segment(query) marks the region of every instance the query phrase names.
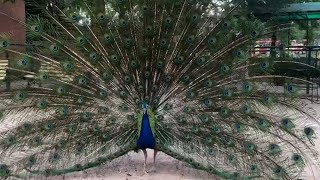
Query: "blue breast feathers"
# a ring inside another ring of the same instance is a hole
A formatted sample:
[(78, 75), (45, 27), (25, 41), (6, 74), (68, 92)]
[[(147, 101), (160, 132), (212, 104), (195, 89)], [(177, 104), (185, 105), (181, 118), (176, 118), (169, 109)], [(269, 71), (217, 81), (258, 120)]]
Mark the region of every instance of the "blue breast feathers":
[(138, 139), (137, 144), (139, 149), (144, 149), (148, 148), (153, 149), (155, 148), (155, 143), (156, 145), (155, 139), (152, 132), (149, 121), (149, 118), (147, 113), (144, 113), (143, 118), (142, 116), (142, 121), (140, 135)]

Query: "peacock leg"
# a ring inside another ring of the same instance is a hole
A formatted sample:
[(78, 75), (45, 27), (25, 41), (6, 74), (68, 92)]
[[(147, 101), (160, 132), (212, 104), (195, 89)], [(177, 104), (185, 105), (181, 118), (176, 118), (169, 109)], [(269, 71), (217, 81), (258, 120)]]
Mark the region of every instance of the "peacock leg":
[(143, 151), (145, 160), (144, 163), (144, 173), (146, 174), (147, 173), (146, 168), (147, 157), (147, 153), (146, 149), (141, 150)]
[(154, 149), (154, 165), (156, 160), (156, 156), (158, 152), (158, 150), (157, 149)]
[(155, 168), (156, 164), (156, 156), (158, 152), (158, 150), (156, 149), (154, 149), (154, 157), (153, 166), (151, 171), (154, 172), (156, 171), (156, 166)]

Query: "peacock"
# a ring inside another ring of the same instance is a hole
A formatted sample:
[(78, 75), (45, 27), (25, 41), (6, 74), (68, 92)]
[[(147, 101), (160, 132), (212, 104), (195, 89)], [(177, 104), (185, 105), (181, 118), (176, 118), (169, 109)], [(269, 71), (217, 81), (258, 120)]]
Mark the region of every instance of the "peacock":
[[(274, 30), (287, 28), (287, 24), (272, 26), (254, 17), (247, 8), (246, 1), (178, 0), (98, 0), (46, 1), (26, 0), (26, 5), (31, 4), (38, 13), (31, 15), (24, 21), (13, 18), (11, 14), (0, 12), (0, 14), (23, 25), (26, 31), (26, 42), (18, 48), (13, 35), (8, 33), (0, 35), (0, 54), (8, 54), (7, 76), (13, 80), (11, 88), (0, 87), (0, 179), (56, 176), (100, 166), (133, 151), (142, 151), (147, 159), (147, 149), (154, 149), (154, 163), (158, 152), (162, 152), (197, 169), (204, 171), (224, 179), (298, 179), (308, 166), (319, 165), (319, 153), (315, 146), (316, 131), (319, 126), (319, 120), (305, 108), (307, 99), (301, 91), (301, 84), (316, 85), (312, 82), (292, 75), (274, 73), (278, 66), (292, 64), (314, 68), (310, 65), (292, 61), (286, 56), (259, 58), (252, 56), (251, 50), (257, 39), (270, 35)], [(144, 171), (149, 167), (144, 162)], [(281, 85), (274, 83), (281, 81)]]

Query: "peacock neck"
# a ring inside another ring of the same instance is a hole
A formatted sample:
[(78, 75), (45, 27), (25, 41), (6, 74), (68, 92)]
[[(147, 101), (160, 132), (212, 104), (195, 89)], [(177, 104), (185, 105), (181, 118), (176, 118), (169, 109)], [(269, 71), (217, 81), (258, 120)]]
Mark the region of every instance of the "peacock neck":
[(152, 129), (151, 129), (149, 117), (147, 112), (143, 114), (141, 125), (140, 135), (141, 137), (141, 134), (147, 133), (151, 132), (152, 134)]

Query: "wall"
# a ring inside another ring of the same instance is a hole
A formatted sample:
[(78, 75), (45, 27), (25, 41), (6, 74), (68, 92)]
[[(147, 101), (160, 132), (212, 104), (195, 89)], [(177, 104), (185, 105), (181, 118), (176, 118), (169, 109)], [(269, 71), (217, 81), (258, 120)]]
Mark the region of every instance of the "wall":
[[(15, 19), (25, 22), (25, 8), (24, 1), (22, 0), (17, 0), (14, 4), (10, 2), (7, 2), (3, 4), (0, 4), (0, 34), (7, 34), (9, 33), (13, 43), (22, 44), (25, 42), (25, 28), (18, 22), (2, 14), (1, 13), (4, 13)], [(9, 54), (3, 53), (0, 53), (0, 80), (4, 79), (6, 70), (4, 69), (7, 67), (8, 63), (8, 57), (13, 56)], [(22, 51), (25, 50), (21, 47), (14, 47), (14, 49)]]

